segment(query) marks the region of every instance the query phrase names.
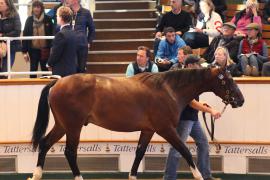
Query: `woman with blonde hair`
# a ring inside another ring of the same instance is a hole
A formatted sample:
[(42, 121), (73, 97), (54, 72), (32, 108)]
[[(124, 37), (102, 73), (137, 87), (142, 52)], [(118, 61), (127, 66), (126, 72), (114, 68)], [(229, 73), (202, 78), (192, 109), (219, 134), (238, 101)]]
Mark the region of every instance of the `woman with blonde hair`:
[(231, 59), (228, 51), (227, 48), (220, 46), (219, 48), (218, 46), (214, 54), (215, 59), (212, 64), (212, 65), (222, 67), (226, 67), (229, 72), (230, 70), (231, 75), (237, 77), (242, 75), (242, 73), (239, 69), (237, 64), (234, 63), (232, 59)]

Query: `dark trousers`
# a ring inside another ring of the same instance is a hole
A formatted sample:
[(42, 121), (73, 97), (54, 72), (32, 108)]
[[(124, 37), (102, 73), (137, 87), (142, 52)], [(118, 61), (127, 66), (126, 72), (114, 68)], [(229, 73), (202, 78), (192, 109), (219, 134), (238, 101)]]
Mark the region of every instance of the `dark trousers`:
[(187, 45), (191, 47), (193, 49), (207, 47), (209, 46), (209, 41), (208, 36), (202, 33), (194, 32), (187, 32), (182, 36), (184, 37), (182, 37), (184, 41), (185, 41)]
[[(38, 70), (38, 66), (40, 63), (41, 70), (44, 71), (48, 71), (47, 67), (46, 69), (46, 64), (48, 59), (42, 60), (41, 57), (41, 53), (40, 49), (32, 49), (29, 51), (30, 61), (30, 71), (36, 71)], [(36, 75), (30, 75), (30, 78), (35, 78), (38, 76)]]
[[(1, 72), (7, 72), (7, 56), (6, 56), (2, 59), (1, 68)], [(11, 56), (10, 60), (11, 58), (11, 68), (13, 66), (15, 59), (15, 57), (16, 51), (12, 49), (11, 50), (10, 54)]]
[(153, 48), (154, 52), (154, 58), (156, 55), (158, 50), (159, 44), (161, 40), (160, 38), (155, 38), (154, 43), (153, 47), (154, 46)]
[(78, 46), (77, 55), (78, 65), (77, 72), (80, 73), (84, 73), (86, 72), (88, 55), (88, 46), (87, 44), (83, 46)]

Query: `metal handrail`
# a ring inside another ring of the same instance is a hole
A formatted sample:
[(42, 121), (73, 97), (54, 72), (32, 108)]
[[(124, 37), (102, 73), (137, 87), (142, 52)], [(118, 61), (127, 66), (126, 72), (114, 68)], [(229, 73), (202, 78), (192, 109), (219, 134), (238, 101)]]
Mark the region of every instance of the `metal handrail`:
[(25, 37), (0, 37), (0, 41), (6, 41), (7, 45), (7, 72), (0, 72), (0, 76), (5, 75), (7, 75), (9, 80), (11, 77), (11, 75), (24, 75), (41, 74), (45, 74), (50, 75), (53, 73), (50, 71), (40, 71), (16, 72), (12, 72), (11, 69), (10, 49), (10, 45), (11, 41), (18, 40), (24, 40), (41, 39), (52, 39), (55, 37), (53, 36), (29, 36)]

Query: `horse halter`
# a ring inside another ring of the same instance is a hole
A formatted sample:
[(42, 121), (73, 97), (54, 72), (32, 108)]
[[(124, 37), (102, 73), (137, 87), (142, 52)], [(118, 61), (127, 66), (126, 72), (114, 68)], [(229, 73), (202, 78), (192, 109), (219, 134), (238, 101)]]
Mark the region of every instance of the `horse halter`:
[(221, 84), (224, 89), (226, 89), (225, 94), (226, 92), (226, 94), (223, 100), (222, 101), (225, 105), (225, 107), (223, 111), (223, 113), (227, 105), (233, 102), (235, 102), (235, 98), (233, 97), (231, 92), (232, 92), (228, 87), (227, 85), (226, 87), (226, 81), (224, 80), (224, 76), (223, 74), (219, 74), (218, 77), (221, 81)]

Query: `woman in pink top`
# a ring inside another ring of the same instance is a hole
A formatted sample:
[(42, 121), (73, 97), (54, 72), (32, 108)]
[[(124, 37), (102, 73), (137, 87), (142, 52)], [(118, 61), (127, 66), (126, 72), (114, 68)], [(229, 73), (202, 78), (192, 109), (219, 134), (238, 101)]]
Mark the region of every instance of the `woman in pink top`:
[(261, 18), (258, 14), (258, 4), (257, 0), (247, 0), (246, 3), (246, 8), (243, 10), (237, 13), (236, 14), (231, 21), (233, 23), (236, 25), (236, 29), (235, 33), (237, 36), (241, 36), (245, 37), (247, 34), (246, 26), (251, 23), (256, 23), (260, 25), (260, 26), (262, 25)]

